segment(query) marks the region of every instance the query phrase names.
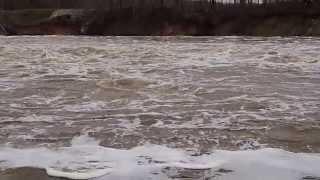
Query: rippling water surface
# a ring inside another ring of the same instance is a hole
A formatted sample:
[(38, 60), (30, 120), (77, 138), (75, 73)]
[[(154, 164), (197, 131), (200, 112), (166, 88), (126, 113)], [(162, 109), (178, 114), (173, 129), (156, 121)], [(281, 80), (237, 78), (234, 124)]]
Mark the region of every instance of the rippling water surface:
[[(299, 164), (299, 159), (305, 160), (306, 164), (288, 172), (288, 176), (281, 174), (282, 179), (307, 178), (319, 169), (307, 171), (303, 169), (309, 165), (320, 167), (320, 158), (317, 154), (320, 150), (320, 38), (306, 38), (218, 37), (63, 37), (57, 36), (21, 37), (0, 37), (0, 143), (4, 149), (0, 150), (0, 167), (2, 158), (10, 156), (4, 152), (16, 150), (23, 158), (26, 152), (42, 152), (51, 157), (56, 157), (51, 149), (62, 148), (62, 154), (89, 149), (86, 153), (100, 150), (104, 157), (116, 152), (125, 159), (121, 167), (130, 160), (131, 164), (146, 166), (145, 164), (162, 165), (159, 172), (142, 173), (144, 178), (155, 179), (177, 178), (241, 179), (256, 179), (261, 176), (265, 167), (279, 167), (274, 170), (291, 169), (287, 166), (275, 166), (281, 164)], [(230, 168), (222, 166), (229, 157), (234, 164), (256, 156), (263, 162), (274, 162), (263, 166), (250, 177), (245, 169), (236, 170), (239, 166)], [(73, 146), (72, 142), (82, 138), (85, 146), (95, 138), (96, 144), (89, 147)], [(134, 177), (130, 171), (124, 171), (131, 175), (126, 177), (125, 173), (111, 173), (110, 177), (124, 179)], [(89, 167), (102, 170), (118, 166), (102, 164)], [(185, 166), (202, 164), (210, 162), (208, 167), (186, 168)], [(3, 167), (13, 166), (14, 158), (7, 158)], [(159, 157), (153, 153), (158, 151), (165, 153)], [(285, 156), (289, 161), (280, 161)], [(294, 154), (286, 151), (305, 153)], [(158, 157), (157, 161), (152, 161), (153, 157)], [(136, 157), (145, 157), (140, 161)], [(49, 162), (45, 167), (53, 166)], [(60, 161), (69, 162), (67, 158)], [(83, 161), (78, 162), (87, 167)], [(172, 159), (170, 155), (179, 159)], [(83, 158), (80, 152), (79, 159)], [(29, 166), (34, 165), (23, 162)], [(188, 160), (183, 160), (186, 155)]]

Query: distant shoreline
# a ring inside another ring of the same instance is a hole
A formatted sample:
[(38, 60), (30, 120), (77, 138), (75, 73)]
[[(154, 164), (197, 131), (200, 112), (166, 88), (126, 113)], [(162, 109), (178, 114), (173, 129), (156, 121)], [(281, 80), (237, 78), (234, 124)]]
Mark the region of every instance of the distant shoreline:
[(177, 11), (173, 8), (159, 8), (137, 11), (130, 8), (125, 8), (112, 11), (98, 10), (64, 9), (38, 9), (5, 11), (0, 11), (0, 35), (88, 35), (147, 36), (173, 36), (180, 35), (203, 36), (228, 36), (232, 35), (259, 36), (320, 36), (320, 12), (312, 11), (286, 13), (262, 11), (257, 11), (253, 9), (244, 10), (240, 12), (224, 13), (205, 11), (197, 11), (191, 12), (181, 11)]

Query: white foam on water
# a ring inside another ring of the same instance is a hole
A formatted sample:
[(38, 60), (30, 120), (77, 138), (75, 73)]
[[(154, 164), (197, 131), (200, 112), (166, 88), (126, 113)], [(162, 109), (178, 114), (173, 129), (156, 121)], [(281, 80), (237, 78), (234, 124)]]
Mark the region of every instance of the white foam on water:
[(35, 114), (34, 114), (23, 117), (16, 118), (8, 117), (4, 117), (0, 118), (1, 122), (1, 123), (6, 124), (4, 123), (17, 122), (29, 123), (34, 122), (45, 122), (50, 123), (54, 122), (57, 117), (56, 116), (42, 115), (39, 116)]
[(63, 147), (55, 149), (40, 148), (26, 149), (17, 149), (10, 147), (0, 147), (0, 168), (8, 168), (28, 166), (45, 168), (47, 173), (52, 176), (63, 177), (74, 179), (87, 179), (100, 177), (97, 180), (124, 179), (168, 179), (168, 177), (162, 169), (169, 168), (176, 168), (190, 170), (213, 170), (224, 169), (231, 170), (232, 172), (224, 174), (219, 179), (230, 179), (247, 180), (266, 179), (297, 180), (307, 176), (320, 176), (320, 154), (294, 153), (289, 152), (279, 149), (272, 149), (270, 148), (257, 150), (239, 151), (235, 151), (215, 150), (210, 154), (198, 156), (192, 156), (192, 154), (183, 150), (169, 148), (164, 146), (147, 144), (127, 150), (116, 149), (99, 146), (97, 141), (85, 135), (72, 139), (71, 147)]
[[(28, 79), (36, 82), (42, 80), (58, 80), (97, 81), (110, 78), (119, 79), (128, 77), (154, 83), (138, 91), (155, 104), (143, 106), (144, 100), (128, 99), (118, 99), (110, 102), (94, 101), (63, 104), (54, 110), (84, 113), (103, 110), (119, 110), (141, 109), (150, 115), (150, 110), (155, 115), (164, 115), (162, 111), (153, 110), (162, 107), (170, 109), (164, 114), (179, 119), (171, 124), (165, 124), (160, 120), (151, 126), (163, 128), (225, 128), (231, 126), (233, 121), (239, 122), (249, 120), (278, 121), (280, 116), (282, 122), (298, 117), (295, 121), (318, 120), (300, 113), (316, 113), (318, 105), (316, 93), (319, 89), (318, 83), (320, 66), (318, 47), (320, 43), (319, 39), (299, 39), (293, 42), (291, 38), (276, 37), (267, 39), (257, 37), (253, 38), (233, 37), (211, 37), (201, 43), (189, 42), (188, 37), (178, 37), (186, 40), (178, 42), (170, 36), (164, 43), (150, 39), (134, 40), (130, 38), (104, 37), (61, 37), (57, 36), (37, 37), (0, 37), (6, 46), (5, 56), (0, 57), (2, 68), (7, 77), (0, 79), (0, 88), (2, 109), (7, 109), (9, 104), (10, 110), (19, 111), (26, 106), (21, 99), (38, 107), (43, 104), (52, 107), (68, 98), (70, 90), (50, 98), (44, 95), (37, 95), (21, 98), (6, 93), (12, 91), (13, 95), (20, 92), (19, 88), (26, 87), (28, 91), (30, 86)], [(87, 136), (80, 136), (72, 140), (70, 147), (62, 147), (55, 149), (40, 148), (26, 149), (17, 149), (0, 145), (0, 167), (11, 167), (32, 166), (45, 168), (50, 175), (78, 179), (84, 179), (98, 177), (102, 180), (123, 179), (167, 179), (166, 174), (161, 171), (164, 167), (193, 169), (224, 168), (234, 171), (223, 175), (218, 179), (255, 180), (259, 179), (278, 180), (289, 180), (300, 179), (305, 176), (320, 176), (320, 159), (318, 154), (291, 153), (277, 149), (266, 149), (243, 151), (212, 151), (211, 155), (191, 156), (189, 152), (157, 145), (146, 145), (127, 150), (116, 149), (99, 146), (99, 142)], [(55, 116), (36, 114), (23, 117), (0, 117), (3, 129), (13, 131), (15, 127), (20, 133), (11, 133), (13, 139), (32, 139), (32, 135), (21, 135), (24, 124), (34, 124), (41, 122), (55, 123), (59, 118)], [(129, 114), (138, 117), (132, 121), (127, 119), (128, 114), (114, 113), (112, 117), (121, 123), (107, 128), (126, 128), (125, 134), (130, 134), (139, 128), (143, 128), (138, 114)], [(232, 91), (240, 92), (240, 96), (234, 96), (212, 100), (205, 107), (195, 94), (202, 88), (209, 94), (219, 93), (233, 87)], [(287, 83), (277, 86), (270, 92), (279, 91), (279, 94), (268, 94), (258, 91), (265, 86), (265, 82), (256, 82), (264, 75), (271, 80), (277, 75), (284, 77), (278, 81)], [(214, 109), (215, 105), (242, 104), (237, 102), (245, 102), (265, 105), (267, 109), (243, 110)], [(256, 142), (249, 139), (235, 143), (241, 144), (240, 148), (248, 149), (262, 146)], [(190, 109), (185, 105), (179, 110), (175, 110), (176, 104), (194, 102), (189, 108), (200, 103), (205, 109)], [(20, 72), (31, 75), (22, 78), (18, 77), (13, 65), (24, 65)], [(239, 90), (239, 86), (253, 89), (253, 95)], [(191, 121), (183, 121), (184, 115), (191, 111), (193, 112)], [(35, 124), (33, 133), (41, 134), (46, 132)], [(310, 84), (300, 82), (302, 77), (310, 80)], [(293, 97), (287, 97), (291, 93), (281, 90), (292, 89)], [(238, 70), (242, 72), (254, 72), (248, 75), (236, 73)], [(210, 85), (215, 83), (221, 83), (217, 88)], [(304, 87), (300, 92), (292, 88)], [(69, 121), (65, 126), (71, 126), (74, 121)], [(253, 129), (252, 125), (245, 125), (247, 129)], [(92, 127), (88, 118), (87, 127)], [(308, 89), (313, 89), (314, 94), (310, 93)], [(13, 122), (22, 122), (18, 126)], [(128, 101), (128, 103), (122, 103), (117, 101)], [(102, 71), (97, 74), (91, 71)], [(230, 67), (230, 71), (222, 72)], [(314, 96), (314, 100), (306, 99)], [(46, 88), (34, 86), (33, 88)]]
[(66, 110), (72, 112), (86, 112), (97, 111), (105, 109), (106, 103), (101, 101), (95, 101), (93, 102), (86, 102), (79, 104), (65, 105), (63, 106), (63, 110)]

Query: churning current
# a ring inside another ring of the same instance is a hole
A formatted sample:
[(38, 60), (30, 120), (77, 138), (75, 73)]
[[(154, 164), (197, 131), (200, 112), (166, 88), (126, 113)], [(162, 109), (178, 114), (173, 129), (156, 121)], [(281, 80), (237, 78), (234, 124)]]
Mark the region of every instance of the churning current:
[(320, 90), (320, 38), (296, 37), (285, 38), (277, 37), (109, 37), (41, 36), (12, 37), (0, 37), (0, 169), (25, 166), (44, 167), (49, 175), (79, 179), (181, 179), (185, 178), (198, 179), (222, 179), (255, 180), (264, 177), (268, 179), (297, 180), (320, 177)]

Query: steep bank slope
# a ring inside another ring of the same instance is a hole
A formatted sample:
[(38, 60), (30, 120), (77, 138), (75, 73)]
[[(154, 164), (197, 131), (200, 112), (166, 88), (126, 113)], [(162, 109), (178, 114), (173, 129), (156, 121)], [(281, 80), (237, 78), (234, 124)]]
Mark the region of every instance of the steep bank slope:
[(242, 35), (265, 36), (298, 36), (302, 35), (309, 36), (320, 36), (320, 13), (304, 14), (249, 14), (229, 15), (219, 14), (212, 12), (195, 12), (189, 13), (176, 11), (168, 8), (162, 8), (137, 11), (129, 8), (112, 11), (80, 10), (32, 10), (4, 11), (0, 12), (0, 34), (9, 35), (47, 35), (53, 34), (76, 35)]

